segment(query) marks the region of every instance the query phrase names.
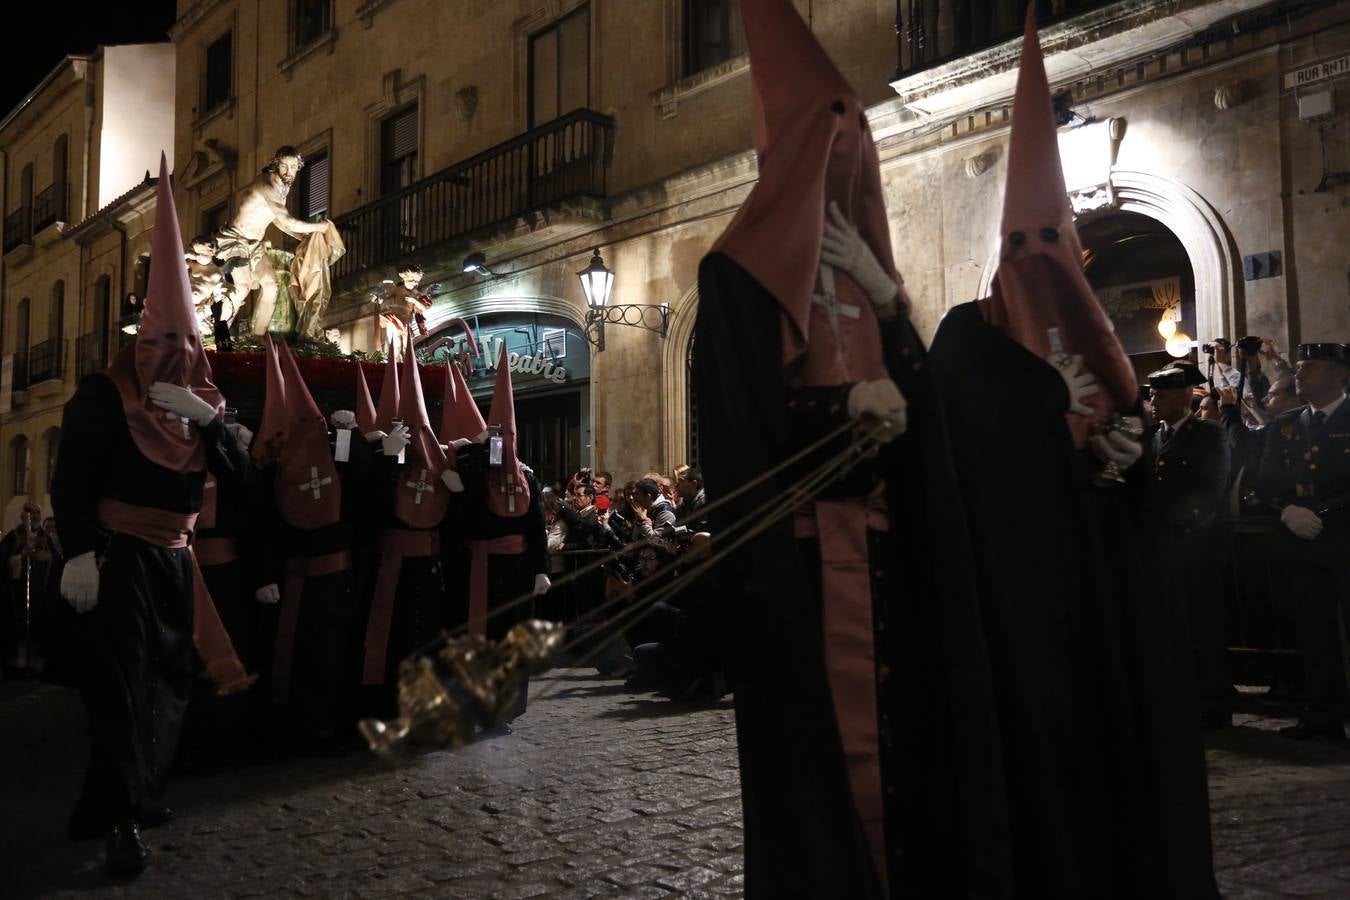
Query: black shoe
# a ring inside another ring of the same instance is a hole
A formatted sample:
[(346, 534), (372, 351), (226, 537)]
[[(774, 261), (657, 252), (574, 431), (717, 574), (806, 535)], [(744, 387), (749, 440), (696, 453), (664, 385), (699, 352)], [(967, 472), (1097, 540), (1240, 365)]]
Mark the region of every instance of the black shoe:
[(83, 803), (77, 803), (69, 817), (67, 827), (67, 839), (73, 842), (78, 842), (97, 839), (105, 834), (105, 828), (97, 811)]
[(1335, 742), (1345, 742), (1347, 738), (1343, 726), (1333, 725), (1316, 726), (1300, 721), (1299, 723), (1279, 729), (1279, 734), (1283, 737), (1296, 740), (1325, 740)]
[(149, 861), (150, 853), (142, 838), (138, 824), (131, 820), (125, 820), (108, 831), (105, 868), (109, 874), (116, 876), (135, 876), (144, 870)]
[(138, 816), (138, 824), (145, 829), (152, 829), (164, 824), (173, 817), (173, 810), (164, 804), (153, 803), (143, 806)]

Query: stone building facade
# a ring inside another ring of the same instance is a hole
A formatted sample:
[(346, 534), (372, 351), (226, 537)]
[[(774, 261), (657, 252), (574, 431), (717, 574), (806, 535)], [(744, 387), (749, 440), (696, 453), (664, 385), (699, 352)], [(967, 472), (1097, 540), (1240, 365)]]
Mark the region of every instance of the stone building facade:
[(143, 295), (148, 268), (149, 229), (153, 221), (153, 185), (148, 170), (156, 169), (160, 152), (173, 152), (173, 47), (167, 43), (101, 47), (90, 55), (65, 57), (0, 123), (0, 148), (4, 161), (4, 229), (0, 276), (0, 344), (3, 348), (0, 391), (0, 528), (12, 527), (24, 502), (31, 499), (50, 512), (49, 487), (59, 442), (62, 409), (82, 375), (102, 369), (118, 344), (118, 321), (125, 313), (129, 294)]
[[(381, 341), (370, 293), (401, 266), (416, 261), (441, 288), (429, 318), (433, 344), (458, 338), (450, 319), (466, 316), (516, 354), (529, 456), (547, 478), (586, 462), (625, 478), (698, 458), (686, 376), (697, 297), (697, 264), (753, 184), (749, 76), (733, 0), (486, 0), (448, 6), (435, 0), (296, 0), (264, 5), (225, 0), (182, 0), (171, 36), (177, 50), (176, 185), (185, 231), (208, 230), (225, 220), (236, 194), (282, 144), (296, 144), (310, 162), (290, 198), (296, 214), (334, 217), (347, 242), (327, 323), (347, 349), (374, 350)], [(1248, 0), (1056, 0), (1044, 3), (1046, 66), (1063, 99), (1065, 167), (1089, 251), (1089, 273), (1141, 371), (1166, 358), (1157, 326), (1165, 316), (1196, 341), (1255, 332), (1290, 343), (1350, 337), (1346, 234), (1350, 232), (1345, 57), (1350, 45), (1350, 8), (1338, 3)], [(921, 330), (930, 335), (946, 308), (986, 291), (993, 267), (1022, 4), (1007, 0), (796, 0), (799, 9), (867, 104), (883, 162), (897, 260), (906, 275)], [(665, 332), (607, 324), (600, 352), (577, 274), (598, 250), (615, 277), (610, 305), (665, 306)], [(483, 267), (465, 273), (465, 259), (478, 252)], [(546, 360), (562, 378), (535, 371)]]

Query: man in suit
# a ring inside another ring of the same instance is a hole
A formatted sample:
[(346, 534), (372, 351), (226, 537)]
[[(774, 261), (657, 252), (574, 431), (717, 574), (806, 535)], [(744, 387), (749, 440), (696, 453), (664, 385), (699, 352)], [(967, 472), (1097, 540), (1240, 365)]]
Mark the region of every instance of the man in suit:
[(1297, 636), (1304, 658), (1309, 703), (1297, 724), (1280, 730), (1288, 738), (1345, 740), (1344, 720), (1347, 710), (1347, 684), (1342, 660), (1343, 612), (1350, 589), (1343, 562), (1350, 549), (1350, 404), (1344, 403), (1350, 377), (1350, 346), (1332, 342), (1299, 345), (1294, 386), (1303, 406), (1280, 415), (1270, 427), (1260, 467), (1258, 495), (1278, 513), (1286, 533), (1278, 535), (1273, 555), (1276, 578), (1294, 607)]
[(1230, 454), (1226, 433), (1218, 423), (1204, 420), (1190, 410), (1192, 388), (1205, 383), (1205, 378), (1194, 364), (1179, 362), (1149, 375), (1150, 399), (1158, 422), (1152, 437), (1152, 469), (1150, 511), (1159, 541), (1159, 563), (1164, 587), (1187, 599), (1195, 651), (1203, 720), (1207, 728), (1221, 728), (1231, 724), (1232, 683), (1228, 659), (1226, 622), (1222, 599), (1212, 587), (1211, 573), (1196, 561), (1213, 560), (1219, 547), (1214, 524), (1228, 481)]

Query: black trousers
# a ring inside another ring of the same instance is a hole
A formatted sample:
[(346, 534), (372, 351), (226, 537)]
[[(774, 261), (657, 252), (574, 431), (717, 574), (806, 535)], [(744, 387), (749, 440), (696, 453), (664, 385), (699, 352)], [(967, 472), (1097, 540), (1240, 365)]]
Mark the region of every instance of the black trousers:
[(285, 735), (292, 738), (328, 738), (350, 723), (351, 696), (359, 682), (361, 661), (358, 647), (365, 632), (357, 623), (358, 601), (353, 588), (350, 569), (303, 579), (293, 650), (289, 702), (283, 711)]
[(118, 535), (111, 540), (100, 573), (98, 604), (92, 611), (76, 617), (75, 662), (81, 695), (89, 717), (92, 743), (90, 761), (80, 802), (109, 825), (136, 815), (141, 809), (160, 800), (176, 750), (193, 675), (193, 584), (188, 551), (158, 548), (130, 536)]
[[(182, 758), (208, 758), (232, 755), (248, 731), (250, 712), (265, 692), (255, 689), (221, 697), (216, 685), (199, 672), (192, 684), (190, 701), (180, 744)], [(248, 673), (259, 673), (263, 663), (258, 632), (263, 607), (254, 597), (247, 564), (241, 559), (221, 565), (202, 567), (202, 574), (216, 609), (229, 636), (234, 649)]]
[(1303, 656), (1308, 704), (1302, 721), (1314, 728), (1341, 728), (1350, 709), (1343, 655), (1345, 617), (1350, 614), (1350, 603), (1346, 595), (1345, 577), (1333, 567), (1309, 562), (1294, 562), (1280, 565), (1277, 570), (1287, 598), (1293, 606), (1297, 639)]

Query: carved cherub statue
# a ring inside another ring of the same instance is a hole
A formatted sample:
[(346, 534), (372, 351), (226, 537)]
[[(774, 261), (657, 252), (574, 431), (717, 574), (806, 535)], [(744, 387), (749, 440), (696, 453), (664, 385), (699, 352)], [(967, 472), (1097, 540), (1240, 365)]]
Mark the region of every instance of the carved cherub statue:
[(371, 293), (370, 301), (376, 304), (380, 321), (388, 335), (400, 347), (409, 342), (414, 323), (419, 335), (425, 337), (428, 333), (424, 312), (432, 307), (432, 297), (440, 285), (434, 284), (423, 291), (420, 286), (425, 273), (421, 266), (410, 265), (398, 270), (398, 281), (385, 281), (383, 285)]

